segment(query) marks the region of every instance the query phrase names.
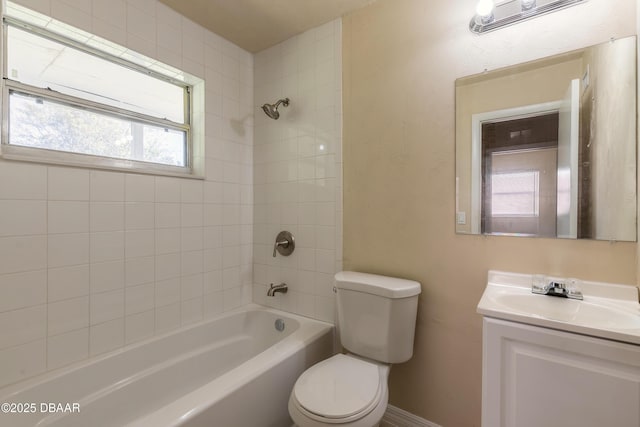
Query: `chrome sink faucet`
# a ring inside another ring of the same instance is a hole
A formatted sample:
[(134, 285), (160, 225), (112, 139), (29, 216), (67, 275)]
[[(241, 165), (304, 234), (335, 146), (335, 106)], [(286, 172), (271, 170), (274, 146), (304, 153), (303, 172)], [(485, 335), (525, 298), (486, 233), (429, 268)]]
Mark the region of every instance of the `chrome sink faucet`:
[(562, 297), (580, 300), (583, 300), (583, 296), (581, 291), (578, 286), (579, 280), (575, 279), (567, 279), (566, 282), (547, 278), (541, 275), (535, 275), (533, 279), (532, 289), (532, 293), (553, 296)]
[(275, 285), (271, 283), (267, 293), (267, 296), (272, 297), (274, 297), (276, 293), (287, 293), (288, 289), (288, 286), (284, 283), (278, 284), (280, 285)]

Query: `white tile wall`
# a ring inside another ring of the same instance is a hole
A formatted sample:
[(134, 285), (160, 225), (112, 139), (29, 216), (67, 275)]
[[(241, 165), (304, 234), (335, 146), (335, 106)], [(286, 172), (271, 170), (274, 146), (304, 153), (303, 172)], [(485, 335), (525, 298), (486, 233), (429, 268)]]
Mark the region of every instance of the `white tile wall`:
[[(341, 269), (342, 247), (342, 181), (341, 130), (342, 126), (341, 89), (341, 20), (336, 20), (299, 35), (257, 54), (254, 62), (255, 106), (276, 102), (279, 98), (289, 97), (291, 101), (289, 108), (280, 107), (281, 117), (276, 121), (269, 119), (256, 107), (254, 135), (254, 281), (253, 298), (255, 302), (270, 305), (299, 314), (334, 322), (333, 274)], [(296, 249), (290, 257), (272, 257), (273, 244), (277, 233), (282, 230), (290, 230), (296, 238)], [(268, 284), (286, 282), (289, 286), (289, 292), (271, 298), (266, 296)]]
[(236, 307), (251, 300), (252, 281), (253, 127), (253, 55), (191, 22), (156, 0), (17, 0), (20, 4), (130, 48), (206, 80), (204, 110), (205, 132), (205, 181), (2, 161), (0, 165), (0, 386), (102, 353)]

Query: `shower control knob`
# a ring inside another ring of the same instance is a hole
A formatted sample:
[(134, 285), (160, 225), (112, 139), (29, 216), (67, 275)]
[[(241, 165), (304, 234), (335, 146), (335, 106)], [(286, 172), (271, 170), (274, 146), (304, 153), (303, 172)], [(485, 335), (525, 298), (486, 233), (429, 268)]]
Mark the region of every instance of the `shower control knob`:
[(288, 231), (281, 231), (277, 236), (274, 244), (273, 253), (272, 257), (276, 257), (276, 252), (283, 256), (289, 256), (294, 251), (295, 247), (295, 240), (292, 234)]

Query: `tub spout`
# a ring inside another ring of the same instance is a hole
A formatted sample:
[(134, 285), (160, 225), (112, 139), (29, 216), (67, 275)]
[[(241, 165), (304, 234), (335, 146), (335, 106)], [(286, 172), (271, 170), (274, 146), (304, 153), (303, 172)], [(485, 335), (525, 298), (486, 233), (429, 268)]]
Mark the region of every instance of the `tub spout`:
[(280, 285), (274, 285), (272, 282), (269, 289), (267, 293), (267, 296), (271, 297), (275, 296), (275, 293), (287, 293), (288, 289), (288, 286), (284, 283), (278, 284)]

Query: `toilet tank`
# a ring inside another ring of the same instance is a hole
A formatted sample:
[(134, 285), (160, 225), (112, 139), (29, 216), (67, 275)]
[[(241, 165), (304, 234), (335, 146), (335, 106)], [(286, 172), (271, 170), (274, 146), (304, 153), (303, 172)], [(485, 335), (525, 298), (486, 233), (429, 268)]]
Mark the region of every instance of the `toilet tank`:
[(414, 281), (364, 273), (345, 271), (335, 275), (339, 332), (342, 346), (350, 352), (367, 358), (386, 363), (402, 363), (412, 358), (418, 297), (421, 291), (420, 283)]

